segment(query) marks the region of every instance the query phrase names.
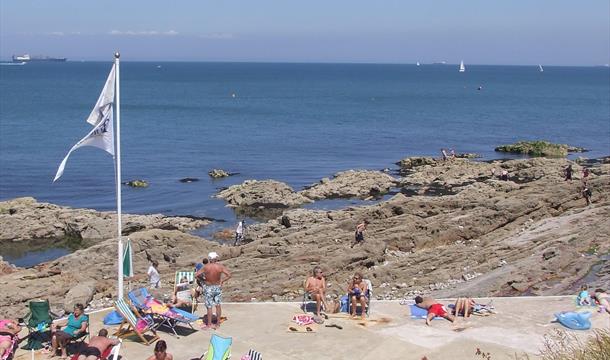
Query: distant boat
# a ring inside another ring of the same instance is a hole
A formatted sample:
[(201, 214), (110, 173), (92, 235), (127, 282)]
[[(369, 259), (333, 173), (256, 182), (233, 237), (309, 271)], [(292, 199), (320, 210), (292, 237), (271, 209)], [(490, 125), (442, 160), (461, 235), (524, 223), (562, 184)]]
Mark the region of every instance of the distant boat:
[(539, 70), (540, 72), (544, 72), (544, 70), (541, 64), (539, 64)]
[(462, 60), (460, 64), (459, 71), (460, 72), (465, 72), (466, 69), (465, 68), (463, 60)]
[(38, 56), (31, 56), (28, 54), (25, 54), (21, 55), (13, 55), (11, 60), (15, 63), (28, 62), (63, 62), (67, 61), (67, 58), (56, 58), (45, 56), (46, 57)]
[(5, 66), (21, 66), (26, 64), (26, 62), (18, 62), (20, 63), (14, 62), (10, 63), (4, 62), (2, 63), (0, 63), (0, 65)]
[(416, 62), (416, 66), (420, 66), (420, 63), (418, 62)]

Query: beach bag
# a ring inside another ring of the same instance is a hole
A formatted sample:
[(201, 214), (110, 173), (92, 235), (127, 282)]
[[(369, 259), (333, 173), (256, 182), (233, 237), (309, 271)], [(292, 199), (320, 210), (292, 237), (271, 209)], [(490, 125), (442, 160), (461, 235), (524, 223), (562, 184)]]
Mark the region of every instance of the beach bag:
[(123, 319), (121, 315), (116, 311), (112, 311), (104, 317), (103, 322), (106, 325), (117, 325), (122, 323)]
[(340, 298), (340, 312), (344, 312), (347, 313), (348, 311), (348, 304), (349, 300), (347, 295), (345, 295)]

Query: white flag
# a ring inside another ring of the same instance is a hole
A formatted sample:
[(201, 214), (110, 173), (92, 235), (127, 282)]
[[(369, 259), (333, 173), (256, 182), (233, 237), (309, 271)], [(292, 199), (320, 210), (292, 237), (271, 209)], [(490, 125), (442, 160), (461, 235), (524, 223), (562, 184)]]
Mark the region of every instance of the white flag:
[(93, 110), (86, 121), (95, 126), (88, 134), (71, 148), (61, 163), (53, 181), (54, 182), (62, 176), (68, 158), (73, 151), (84, 146), (93, 146), (104, 150), (114, 156), (114, 142), (113, 119), (113, 111), (115, 79), (115, 66), (113, 65), (102, 92)]

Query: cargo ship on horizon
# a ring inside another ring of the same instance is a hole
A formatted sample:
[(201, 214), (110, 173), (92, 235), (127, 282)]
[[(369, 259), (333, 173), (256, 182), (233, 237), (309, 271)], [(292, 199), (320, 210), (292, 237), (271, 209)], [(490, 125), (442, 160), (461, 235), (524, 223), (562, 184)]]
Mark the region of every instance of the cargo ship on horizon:
[(45, 56), (31, 56), (28, 54), (24, 54), (22, 55), (13, 55), (12, 57), (12, 61), (16, 63), (27, 62), (63, 62), (67, 61), (67, 58), (57, 58)]

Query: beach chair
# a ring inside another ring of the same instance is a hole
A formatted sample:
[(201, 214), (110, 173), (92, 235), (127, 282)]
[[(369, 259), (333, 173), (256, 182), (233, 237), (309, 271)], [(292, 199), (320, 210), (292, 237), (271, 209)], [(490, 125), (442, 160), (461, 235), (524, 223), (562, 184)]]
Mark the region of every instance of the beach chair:
[(228, 360), (231, 356), (231, 352), (232, 338), (226, 338), (219, 336), (213, 333), (210, 339), (210, 343), (208, 349), (199, 359), (212, 360)]
[[(190, 297), (191, 307), (190, 312), (193, 313), (197, 310), (197, 298), (193, 298), (192, 291), (196, 285), (195, 278), (195, 271), (177, 271), (175, 275), (174, 288), (174, 293), (177, 293), (176, 290), (183, 295)], [(186, 283), (181, 281), (186, 278)]]
[(29, 313), (24, 318), (28, 331), (28, 342), (23, 348), (27, 350), (38, 350), (42, 348), (44, 343), (50, 342), (50, 326), (53, 320), (56, 316), (50, 311), (50, 305), (48, 300), (34, 300), (29, 302)]
[[(368, 316), (370, 316), (371, 302), (371, 301), (373, 294), (373, 290), (371, 281), (368, 279), (363, 279), (363, 280), (367, 285), (367, 291), (365, 295), (367, 300), (366, 303), (366, 309), (361, 309), (361, 313), (363, 312)], [(351, 312), (351, 299), (348, 293), (348, 307), (347, 311), (349, 315)], [(359, 303), (355, 306), (359, 307), (361, 306)], [(358, 309), (356, 309), (356, 314), (358, 311)]]
[[(147, 345), (155, 341), (159, 338), (153, 326), (154, 323), (151, 318), (149, 322), (146, 318), (140, 317), (138, 312), (134, 313), (131, 307), (126, 303), (124, 299), (118, 299), (115, 303), (115, 308), (123, 318), (122, 322), (114, 335), (120, 338), (123, 338), (135, 334)], [(149, 331), (153, 333), (153, 337), (148, 341), (144, 335)]]
[(173, 308), (169, 307), (153, 297), (149, 294), (146, 288), (139, 288), (128, 293), (128, 296), (133, 306), (143, 314), (149, 314), (153, 316), (153, 319), (159, 321), (155, 327), (157, 329), (162, 326), (165, 326), (171, 329), (175, 336), (178, 337), (175, 329), (178, 324), (186, 324), (193, 330), (195, 330), (192, 324), (199, 319), (196, 315), (187, 312), (177, 308)]

